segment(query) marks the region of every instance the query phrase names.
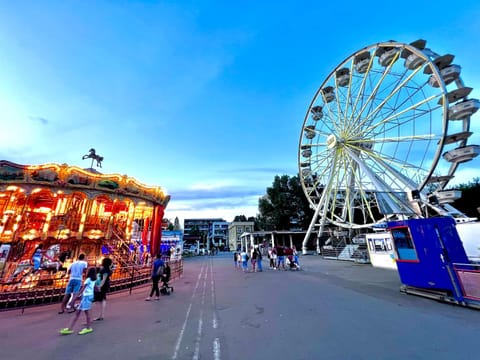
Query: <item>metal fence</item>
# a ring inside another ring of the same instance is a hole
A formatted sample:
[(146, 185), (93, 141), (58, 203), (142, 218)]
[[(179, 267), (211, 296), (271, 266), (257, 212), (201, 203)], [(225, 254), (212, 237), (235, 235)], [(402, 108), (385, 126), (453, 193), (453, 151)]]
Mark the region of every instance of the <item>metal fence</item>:
[[(66, 286), (68, 282), (68, 276), (64, 275), (60, 278), (55, 274), (50, 274), (37, 279), (35, 286), (26, 289), (12, 288), (5, 287), (3, 292), (0, 293), (0, 311), (22, 308), (22, 312), (28, 307), (36, 306), (60, 302), (64, 296)], [(116, 268), (113, 272), (110, 279), (110, 293), (132, 290), (134, 288), (145, 284), (149, 284), (151, 279), (151, 266), (134, 265), (126, 267)], [(171, 281), (182, 276), (183, 272), (183, 259), (168, 261), (171, 269)]]

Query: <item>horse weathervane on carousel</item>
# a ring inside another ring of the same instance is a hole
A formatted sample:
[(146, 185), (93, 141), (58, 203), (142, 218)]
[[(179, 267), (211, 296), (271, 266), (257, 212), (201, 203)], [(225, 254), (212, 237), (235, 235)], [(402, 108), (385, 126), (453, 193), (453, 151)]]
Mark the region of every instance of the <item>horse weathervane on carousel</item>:
[(92, 159), (91, 166), (92, 170), (93, 168), (93, 162), (96, 161), (96, 166), (102, 168), (101, 163), (104, 159), (104, 157), (97, 154), (96, 155), (96, 151), (93, 147), (89, 150), (89, 154), (84, 155), (82, 158), (82, 160), (84, 160), (90, 158)]

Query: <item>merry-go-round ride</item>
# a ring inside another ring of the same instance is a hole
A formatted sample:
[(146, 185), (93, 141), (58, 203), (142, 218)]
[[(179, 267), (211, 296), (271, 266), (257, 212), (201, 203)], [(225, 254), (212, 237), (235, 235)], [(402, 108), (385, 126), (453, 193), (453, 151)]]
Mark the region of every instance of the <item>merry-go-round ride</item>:
[[(83, 158), (92, 158), (92, 167), (85, 169), (64, 164), (22, 165), (0, 159), (0, 309), (54, 301), (61, 298), (68, 279), (67, 268), (82, 252), (90, 266), (99, 266), (104, 256), (112, 258), (114, 265), (111, 288), (115, 290), (147, 282), (149, 278), (149, 259), (161, 250), (162, 223), (164, 212), (171, 197), (159, 187), (145, 185), (126, 175), (114, 174), (102, 174), (93, 168), (93, 159), (99, 167), (102, 159), (92, 150)], [(181, 259), (171, 264), (173, 278), (181, 273)], [(34, 266), (32, 259), (36, 251), (41, 254), (40, 266)]]
[[(300, 182), (314, 214), (303, 243), (303, 253), (307, 253), (311, 233), (317, 232), (317, 254), (321, 251), (318, 239), (326, 233), (338, 233), (348, 239), (358, 234), (401, 227), (408, 235), (408, 243), (417, 255), (425, 251), (429, 247), (440, 247), (431, 253), (443, 259), (429, 263), (452, 270), (445, 276), (459, 289), (455, 301), (469, 299), (474, 302), (480, 302), (480, 287), (469, 287), (469, 294), (462, 293), (459, 278), (477, 279), (480, 284), (480, 272), (477, 266), (462, 265), (461, 272), (468, 271), (468, 276), (461, 276), (448, 261), (469, 262), (463, 251), (459, 257), (448, 257), (447, 240), (438, 240), (438, 223), (428, 226), (428, 232), (420, 224), (399, 223), (411, 219), (420, 219), (420, 223), (441, 217), (453, 219), (454, 227), (477, 221), (454, 208), (451, 203), (462, 196), (460, 191), (447, 188), (460, 164), (470, 161), (480, 154), (480, 146), (468, 143), (472, 135), (471, 118), (480, 107), (480, 100), (468, 97), (473, 89), (465, 85), (461, 77), (461, 67), (453, 62), (455, 56), (450, 54), (441, 55), (428, 48), (425, 40), (418, 40), (409, 44), (393, 41), (377, 43), (356, 51), (335, 67), (321, 84), (308, 107), (301, 129), (298, 151), (298, 163)], [(401, 239), (392, 235), (394, 260), (403, 264), (399, 268), (405, 275), (400, 274), (406, 286), (416, 273), (409, 268), (422, 261), (421, 255), (402, 260), (399, 248)], [(423, 229), (434, 239), (427, 244), (416, 239), (422, 231), (416, 229)], [(446, 221), (449, 240), (458, 245), (459, 237), (452, 233), (450, 222)], [(433, 289), (438, 282), (427, 275), (421, 285), (430, 284)], [(436, 273), (430, 269), (429, 274)]]

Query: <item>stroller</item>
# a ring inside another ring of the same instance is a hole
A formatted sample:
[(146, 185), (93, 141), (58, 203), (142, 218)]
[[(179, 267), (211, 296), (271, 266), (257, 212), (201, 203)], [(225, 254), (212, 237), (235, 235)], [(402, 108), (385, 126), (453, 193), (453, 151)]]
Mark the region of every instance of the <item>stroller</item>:
[(299, 264), (295, 262), (293, 255), (288, 255), (287, 258), (287, 266), (288, 266), (290, 270), (300, 270)]
[(160, 289), (160, 293), (163, 295), (170, 295), (170, 293), (174, 291), (173, 287), (171, 287), (168, 283), (170, 279), (171, 275), (171, 273), (170, 268), (168, 264), (166, 264), (161, 278), (162, 285)]

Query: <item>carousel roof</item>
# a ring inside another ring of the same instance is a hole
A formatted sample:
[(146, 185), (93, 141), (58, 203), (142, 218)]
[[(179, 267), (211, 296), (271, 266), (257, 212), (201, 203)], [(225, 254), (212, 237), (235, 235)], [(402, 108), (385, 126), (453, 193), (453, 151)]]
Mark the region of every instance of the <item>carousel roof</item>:
[(4, 160), (0, 160), (0, 190), (4, 190), (8, 187), (14, 185), (20, 185), (33, 186), (37, 185), (61, 189), (96, 190), (102, 192), (113, 194), (119, 197), (124, 196), (138, 198), (166, 206), (170, 200), (170, 196), (159, 186), (149, 186), (141, 183), (134, 178), (118, 174), (102, 174), (92, 168), (85, 169), (75, 166), (70, 166), (66, 164), (21, 165)]

